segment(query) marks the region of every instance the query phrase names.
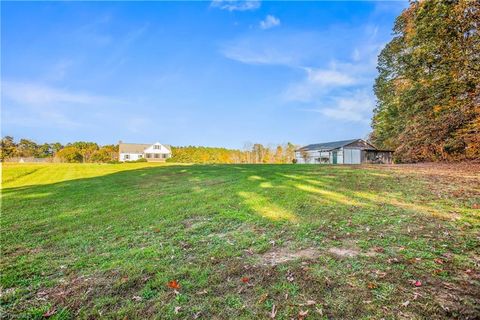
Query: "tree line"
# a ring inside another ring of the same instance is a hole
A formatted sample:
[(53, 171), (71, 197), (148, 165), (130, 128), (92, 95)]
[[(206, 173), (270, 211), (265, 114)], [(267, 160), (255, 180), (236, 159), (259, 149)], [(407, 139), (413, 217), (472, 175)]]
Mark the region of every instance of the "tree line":
[(59, 161), (60, 162), (103, 162), (116, 161), (118, 158), (118, 145), (109, 145), (101, 146), (93, 142), (85, 142), (81, 141), (70, 143), (63, 145), (59, 142), (38, 144), (32, 140), (28, 139), (20, 139), (17, 143), (12, 136), (6, 136), (1, 139), (0, 146), (0, 159), (3, 161), (13, 158), (40, 158)]
[(465, 0), (449, 1), (434, 0), (430, 1), (412, 1), (409, 6), (396, 20), (393, 31), (395, 35), (380, 54), (377, 68), (379, 72), (374, 89), (377, 99), (377, 103), (372, 122), (373, 131), (371, 135), (372, 142), (382, 148), (396, 150), (395, 155), (397, 160), (403, 162), (436, 161), (449, 161), (475, 159), (480, 159), (480, 2)]
[(189, 146), (183, 147), (171, 147), (173, 157), (167, 160), (171, 162), (186, 163), (267, 163), (292, 163), (294, 160), (294, 152), (296, 148), (292, 143), (265, 146), (258, 143), (246, 143), (243, 150), (238, 150), (222, 148)]
[[(6, 136), (1, 139), (0, 146), (0, 159), (3, 161), (14, 158), (43, 158), (50, 161), (74, 163), (105, 163), (118, 161), (118, 145), (106, 145), (102, 146), (94, 142), (77, 141), (63, 145), (59, 142), (38, 144), (32, 140), (26, 139), (20, 139), (17, 143), (12, 136)], [(296, 146), (291, 143), (265, 146), (258, 143), (247, 143), (243, 150), (239, 150), (223, 148), (190, 146), (182, 147), (171, 147), (173, 157), (168, 159), (169, 162), (190, 163), (226, 163), (290, 163), (294, 162), (294, 153)]]

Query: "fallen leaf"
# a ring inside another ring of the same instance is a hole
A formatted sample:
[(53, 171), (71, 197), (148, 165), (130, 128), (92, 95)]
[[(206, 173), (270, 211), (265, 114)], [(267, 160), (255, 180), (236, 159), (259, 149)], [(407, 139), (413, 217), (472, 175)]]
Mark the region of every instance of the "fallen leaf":
[(167, 285), (168, 285), (169, 288), (174, 289), (180, 289), (180, 285), (178, 281), (176, 280), (173, 280), (169, 281)]
[(308, 310), (302, 311), (304, 310), (300, 310), (298, 314), (298, 319), (301, 320), (305, 319), (305, 318), (308, 314)]
[(400, 261), (396, 258), (391, 258), (387, 259), (387, 262), (391, 264), (393, 263), (397, 263)]
[(422, 297), (422, 295), (420, 293), (416, 292), (414, 292), (414, 296), (413, 299), (415, 300), (419, 298), (417, 297)]
[(480, 209), (480, 203), (476, 203), (472, 205), (472, 208), (475, 209)]
[(254, 253), (252, 249), (245, 249), (244, 251), (250, 255), (253, 255)]
[(442, 259), (438, 258), (434, 259), (434, 262), (438, 264), (444, 264), (444, 261)]
[(248, 283), (250, 279), (247, 277), (242, 277), (241, 280), (243, 283)]
[(263, 294), (260, 298), (259, 297), (258, 304), (263, 304), (261, 303), (265, 302), (268, 297), (268, 293)]
[(317, 304), (316, 303), (316, 301), (312, 300), (307, 300), (306, 305), (309, 306)]
[(181, 308), (181, 307), (178, 306), (174, 308), (175, 315), (176, 314), (178, 314), (180, 312)]
[(377, 285), (375, 283), (370, 282), (370, 284), (369, 282), (367, 286), (369, 289), (373, 289), (377, 288)]
[(43, 314), (43, 317), (47, 318), (50, 317), (56, 313), (56, 309), (57, 308), (53, 307), (51, 308)]
[(143, 299), (139, 296), (134, 296), (133, 295), (132, 300), (136, 301), (140, 301)]
[(402, 304), (403, 307), (407, 307), (410, 303), (410, 301), (406, 300), (408, 301), (406, 301), (403, 303)]
[(419, 280), (415, 280), (414, 282), (413, 280), (413, 285), (416, 287), (421, 287), (422, 286), (422, 282)]

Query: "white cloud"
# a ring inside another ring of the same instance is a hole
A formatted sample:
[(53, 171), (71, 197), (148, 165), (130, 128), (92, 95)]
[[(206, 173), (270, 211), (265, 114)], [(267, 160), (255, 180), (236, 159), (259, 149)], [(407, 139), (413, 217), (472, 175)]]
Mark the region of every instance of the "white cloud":
[(313, 111), (319, 112), (328, 117), (339, 120), (348, 121), (369, 123), (372, 110), (374, 106), (374, 98), (365, 91), (359, 91), (353, 92), (349, 91), (340, 96), (332, 97), (332, 102)]
[(47, 126), (63, 128), (84, 127), (89, 125), (89, 121), (81, 123), (80, 118), (87, 119), (92, 119), (98, 110), (110, 110), (114, 109), (119, 105), (125, 104), (125, 102), (114, 98), (92, 94), (84, 92), (78, 92), (49, 86), (44, 84), (24, 82), (17, 82), (5, 81), (1, 83), (2, 91), (2, 107), (5, 111), (3, 121), (9, 125), (39, 128)]
[(290, 85), (284, 93), (284, 98), (288, 101), (292, 101), (309, 102), (316, 99), (320, 95), (324, 94), (335, 88), (352, 86), (358, 83), (359, 79), (346, 70), (338, 70), (334, 67), (331, 69), (316, 69), (306, 67), (308, 68), (303, 68), (306, 72), (306, 78), (301, 82)]
[(282, 65), (292, 67), (296, 67), (301, 64), (303, 59), (311, 55), (311, 50), (319, 50), (311, 44), (315, 43), (316, 34), (305, 32), (298, 32), (266, 33), (257, 31), (235, 39), (223, 44), (221, 48), (221, 53), (229, 59), (248, 64), (271, 65)]
[(335, 70), (329, 69), (331, 70), (324, 70), (320, 69), (306, 68), (307, 73), (308, 75), (307, 80), (312, 83), (316, 84), (320, 86), (328, 86), (332, 85), (337, 86), (344, 86), (354, 84), (356, 80), (352, 76), (347, 73)]
[(223, 10), (232, 11), (244, 11), (255, 10), (259, 8), (261, 4), (260, 0), (213, 0), (210, 5), (212, 7), (218, 8)]
[[(329, 119), (368, 124), (375, 102), (372, 90), (373, 80), (376, 74), (377, 57), (383, 46), (382, 35), (375, 24), (368, 24), (361, 26), (356, 26), (351, 28), (339, 29), (335, 27), (318, 32), (309, 32), (294, 30), (280, 34), (266, 32), (251, 32), (224, 45), (222, 52), (227, 58), (248, 64), (269, 65), (279, 65), (288, 68), (296, 77), (280, 94), (280, 101), (300, 110), (306, 110), (318, 113)], [(332, 31), (336, 33), (337, 37), (331, 38)]]
[(266, 30), (264, 29), (269, 29), (280, 25), (280, 19), (272, 15), (267, 15), (265, 19), (260, 22), (260, 28)]
[(2, 95), (7, 98), (17, 103), (32, 106), (40, 106), (64, 103), (81, 104), (95, 104), (108, 102), (112, 102), (113, 99), (101, 96), (84, 93), (75, 92), (51, 87), (39, 84), (20, 82), (2, 82)]
[(253, 48), (249, 46), (233, 45), (229, 46), (225, 46), (222, 52), (224, 56), (230, 59), (247, 64), (281, 65), (289, 65), (295, 62), (295, 57), (289, 55), (274, 47), (264, 46), (261, 48)]

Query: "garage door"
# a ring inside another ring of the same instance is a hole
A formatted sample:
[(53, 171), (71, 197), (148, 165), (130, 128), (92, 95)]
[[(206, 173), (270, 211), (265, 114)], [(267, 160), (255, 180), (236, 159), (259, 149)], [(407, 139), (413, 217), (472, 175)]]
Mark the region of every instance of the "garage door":
[(361, 162), (361, 150), (359, 149), (344, 149), (344, 163), (347, 164), (360, 164)]

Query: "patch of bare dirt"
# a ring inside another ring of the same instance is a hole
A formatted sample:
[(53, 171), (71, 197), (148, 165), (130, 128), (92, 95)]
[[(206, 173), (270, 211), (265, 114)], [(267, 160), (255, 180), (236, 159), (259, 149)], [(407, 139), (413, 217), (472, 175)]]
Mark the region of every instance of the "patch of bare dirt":
[(311, 260), (315, 259), (320, 256), (320, 251), (314, 248), (310, 248), (299, 250), (292, 250), (288, 248), (282, 247), (277, 247), (261, 255), (260, 257), (262, 264), (274, 266), (280, 264), (299, 259)]
[(145, 283), (150, 277), (148, 274), (141, 277), (131, 278), (122, 275), (116, 271), (103, 274), (96, 274), (88, 276), (83, 276), (73, 275), (61, 281), (56, 285), (50, 288), (39, 290), (36, 294), (38, 300), (47, 300), (51, 302), (55, 305), (65, 306), (74, 311), (78, 310), (81, 307), (87, 305), (97, 297), (102, 296), (119, 296), (131, 298)]
[(333, 247), (329, 249), (328, 252), (334, 254), (335, 256), (343, 258), (344, 257), (355, 257), (359, 255), (360, 253), (359, 251), (354, 249), (342, 248)]
[(13, 258), (21, 256), (30, 255), (34, 255), (39, 253), (43, 250), (40, 247), (36, 248), (31, 248), (21, 247), (17, 247), (19, 248), (15, 248), (15, 250), (4, 252), (4, 255)]
[(185, 229), (193, 229), (197, 228), (201, 226), (209, 221), (209, 219), (201, 217), (193, 217), (195, 218), (190, 218), (183, 221), (182, 224), (184, 225)]
[(348, 258), (360, 256), (372, 257), (377, 255), (378, 248), (374, 247), (365, 252), (360, 249), (357, 245), (355, 241), (351, 240), (345, 240), (340, 247), (332, 247), (328, 249), (328, 252), (336, 257), (341, 258)]

